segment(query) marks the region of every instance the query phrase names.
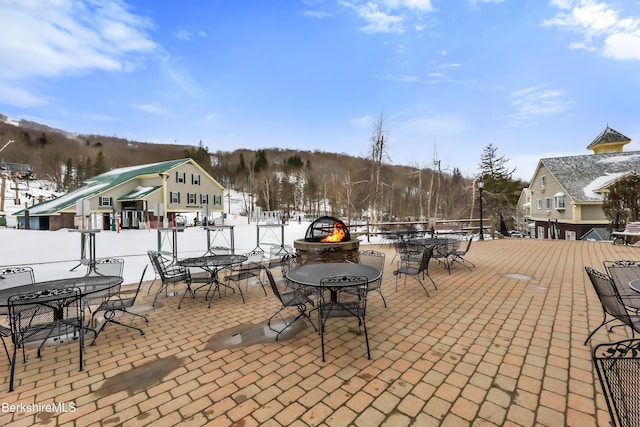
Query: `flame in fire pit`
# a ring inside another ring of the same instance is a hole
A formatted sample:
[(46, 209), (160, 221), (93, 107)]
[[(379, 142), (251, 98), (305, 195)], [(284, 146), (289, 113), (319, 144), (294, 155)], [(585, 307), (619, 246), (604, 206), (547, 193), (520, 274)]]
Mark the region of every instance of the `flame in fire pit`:
[(332, 234), (329, 235), (320, 240), (325, 243), (331, 243), (340, 242), (345, 238), (346, 232), (342, 223), (336, 222), (334, 225)]

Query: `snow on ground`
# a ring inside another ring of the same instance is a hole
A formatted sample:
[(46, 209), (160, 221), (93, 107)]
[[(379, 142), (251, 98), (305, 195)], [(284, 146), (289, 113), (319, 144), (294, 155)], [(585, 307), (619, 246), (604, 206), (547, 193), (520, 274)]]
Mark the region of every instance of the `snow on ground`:
[[(21, 205), (14, 205), (15, 189), (7, 187), (6, 191), (5, 208), (7, 227), (0, 227), (0, 267), (25, 265), (32, 266), (37, 280), (45, 280), (86, 274), (86, 265), (78, 265), (81, 258), (81, 234), (73, 230), (65, 229), (54, 231), (28, 230), (16, 230), (16, 220), (11, 214), (23, 208), (25, 202), (32, 204), (34, 199), (41, 195), (46, 198), (52, 195), (52, 184), (45, 182), (32, 181), (28, 183), (21, 182), (19, 186)], [(134, 283), (139, 281), (144, 266), (149, 264), (147, 250), (160, 250), (171, 253), (171, 240), (166, 233), (159, 233), (157, 229), (127, 229), (119, 232), (103, 230), (95, 234), (96, 258), (117, 257), (125, 259), (124, 275), (125, 283)], [(244, 253), (257, 249), (259, 237), (261, 243), (260, 248), (268, 255), (271, 246), (284, 244), (292, 246), (294, 240), (304, 238), (309, 222), (292, 222), (283, 226), (285, 240), (281, 242), (281, 227), (264, 227), (264, 222), (259, 229), (254, 222), (250, 224), (246, 216), (230, 215), (225, 225), (234, 225), (235, 253)], [(201, 227), (188, 227), (183, 231), (177, 233), (178, 258), (192, 257), (204, 254), (207, 250), (207, 232)], [(230, 246), (229, 231), (220, 233), (210, 232), (211, 246)], [(240, 212), (244, 203), (242, 195), (232, 191), (231, 196), (225, 199), (231, 201), (231, 213)], [(151, 280), (154, 276), (153, 270), (148, 268), (145, 275), (145, 280)]]
[[(78, 266), (81, 255), (81, 233), (66, 229), (55, 231), (21, 230), (13, 228), (0, 228), (0, 266), (32, 265), (37, 281), (86, 274), (86, 265)], [(133, 283), (138, 281), (145, 265), (149, 264), (147, 250), (159, 250), (171, 253), (171, 233), (160, 232), (156, 229), (142, 230), (100, 231), (95, 235), (96, 258), (117, 257), (125, 259), (124, 278), (126, 283)], [(258, 247), (258, 229), (260, 233), (260, 248), (268, 255), (271, 246), (280, 244), (281, 227), (264, 227), (264, 223), (258, 228), (255, 223), (249, 224), (246, 217), (237, 217), (234, 226), (234, 240), (236, 253), (246, 253)], [(184, 231), (176, 233), (177, 238), (178, 258), (192, 257), (204, 254), (207, 250), (207, 232), (201, 227), (187, 227)], [(310, 222), (284, 224), (284, 244), (292, 246), (294, 240), (303, 238)], [(229, 232), (219, 233), (211, 232), (211, 245), (230, 246), (228, 239)], [(152, 268), (148, 268), (144, 280), (153, 279), (154, 275)], [(74, 271), (69, 271), (77, 266)]]

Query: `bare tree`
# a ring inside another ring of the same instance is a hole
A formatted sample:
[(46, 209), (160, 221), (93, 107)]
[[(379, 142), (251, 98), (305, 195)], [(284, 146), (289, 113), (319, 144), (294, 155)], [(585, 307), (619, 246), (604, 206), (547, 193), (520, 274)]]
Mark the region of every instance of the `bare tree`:
[(378, 222), (379, 215), (379, 211), (382, 207), (382, 199), (383, 195), (381, 174), (384, 162), (388, 157), (386, 146), (385, 132), (384, 127), (384, 116), (381, 112), (379, 119), (374, 125), (373, 133), (371, 137), (370, 155), (371, 165), (371, 176), (370, 180), (371, 186), (371, 195), (369, 209), (372, 216), (372, 223)]

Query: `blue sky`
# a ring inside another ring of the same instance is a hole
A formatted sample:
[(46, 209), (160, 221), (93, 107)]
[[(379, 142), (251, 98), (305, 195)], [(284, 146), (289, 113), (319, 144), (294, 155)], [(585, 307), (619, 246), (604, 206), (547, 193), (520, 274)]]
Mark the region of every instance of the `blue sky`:
[(201, 141), (210, 151), (276, 147), (367, 155), (374, 123), (383, 116), (391, 163), (431, 168), (436, 159), (446, 171), (458, 167), (466, 177), (477, 173), (482, 149), (492, 143), (516, 171), (514, 176), (529, 180), (540, 157), (587, 154), (586, 146), (608, 125), (634, 140), (624, 149), (637, 151), (640, 138), (640, 2), (633, 0), (429, 0), (128, 0), (1, 0), (0, 5), (0, 112), (14, 119), (32, 120), (72, 132), (119, 136), (130, 140), (197, 145)]

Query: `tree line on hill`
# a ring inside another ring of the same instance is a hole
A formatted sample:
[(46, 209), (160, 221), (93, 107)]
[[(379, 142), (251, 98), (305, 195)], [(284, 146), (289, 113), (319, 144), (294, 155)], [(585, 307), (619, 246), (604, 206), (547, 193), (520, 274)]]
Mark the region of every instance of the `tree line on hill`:
[[(253, 195), (246, 203), (247, 212), (256, 206), (266, 210), (281, 210), (286, 217), (301, 212), (316, 216), (328, 214), (352, 220), (366, 217), (372, 222), (478, 218), (476, 177), (464, 177), (458, 168), (442, 171), (440, 161), (434, 158), (428, 165), (395, 165), (390, 163), (387, 151), (387, 135), (382, 116), (372, 132), (369, 154), (361, 157), (321, 151), (299, 151), (290, 149), (268, 148), (258, 150), (210, 151), (201, 142), (196, 146), (131, 141), (113, 136), (77, 135), (45, 127), (29, 126), (28, 121), (16, 126), (0, 121), (0, 140), (15, 140), (0, 155), (3, 161), (29, 164), (35, 176), (53, 181), (60, 191), (70, 191), (82, 186), (86, 179), (115, 168), (190, 157), (225, 187)], [(499, 213), (511, 216), (524, 183), (512, 179), (504, 157), (498, 156), (496, 147), (488, 146), (480, 160), (479, 170), (485, 181), (484, 215), (486, 219)]]

